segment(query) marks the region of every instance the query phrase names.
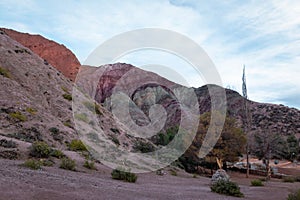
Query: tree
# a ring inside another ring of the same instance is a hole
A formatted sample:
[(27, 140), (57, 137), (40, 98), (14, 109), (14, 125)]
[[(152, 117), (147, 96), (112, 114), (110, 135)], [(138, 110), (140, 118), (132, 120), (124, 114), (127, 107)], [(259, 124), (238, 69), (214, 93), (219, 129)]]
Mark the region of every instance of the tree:
[[(227, 161), (228, 162), (234, 162), (238, 161), (239, 157), (245, 152), (246, 138), (242, 130), (243, 129), (238, 128), (236, 125), (235, 119), (228, 117), (226, 117), (223, 129), (221, 135), (210, 154), (207, 155), (207, 160), (211, 160), (216, 163), (216, 159), (218, 159), (223, 163)], [(209, 113), (205, 114), (209, 116)]]
[(269, 180), (270, 178), (270, 167), (269, 162), (271, 158), (282, 158), (284, 150), (286, 149), (286, 144), (281, 135), (272, 133), (269, 129), (265, 128), (254, 134), (254, 139), (252, 148), (251, 152), (261, 160), (262, 160), (266, 167), (266, 179)]
[(205, 137), (208, 133), (207, 133), (210, 126), (211, 113), (208, 112), (201, 115), (200, 120), (198, 131), (191, 145), (185, 153), (179, 160), (188, 172), (196, 172), (192, 170), (195, 170), (201, 162), (206, 167), (211, 167), (216, 165), (216, 157), (222, 162), (233, 162), (237, 161), (239, 157), (244, 153), (245, 149), (246, 139), (245, 135), (241, 129), (236, 126), (235, 118), (226, 117), (222, 132), (216, 143), (211, 151), (207, 154), (205, 158), (201, 160), (198, 155)]
[(298, 141), (296, 137), (294, 136), (296, 135), (290, 135), (289, 137), (288, 135), (287, 142), (287, 156), (286, 158), (291, 161), (292, 161), (298, 157), (299, 147)]

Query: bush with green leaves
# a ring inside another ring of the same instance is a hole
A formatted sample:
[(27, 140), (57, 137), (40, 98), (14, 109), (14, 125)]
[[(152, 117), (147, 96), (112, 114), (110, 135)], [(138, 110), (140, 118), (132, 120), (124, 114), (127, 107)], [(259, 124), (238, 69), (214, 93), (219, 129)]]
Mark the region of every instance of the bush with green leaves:
[(264, 185), (260, 179), (256, 179), (251, 181), (251, 186), (264, 186)]
[(89, 161), (87, 159), (84, 163), (83, 167), (88, 168), (86, 169), (96, 170), (95, 163), (93, 161)]
[(60, 168), (67, 170), (75, 171), (76, 169), (76, 163), (75, 161), (71, 159), (66, 157), (67, 158), (64, 158), (62, 159), (60, 164)]
[(1, 75), (7, 78), (11, 78), (10, 72), (8, 70), (1, 67), (0, 68), (0, 75)]
[(126, 182), (132, 182), (132, 183), (136, 182), (137, 178), (137, 175), (133, 173), (129, 172), (131, 171), (126, 171), (125, 169), (121, 168), (116, 168), (118, 169), (114, 169), (111, 173), (112, 178), (118, 180), (122, 180)]
[(27, 117), (20, 112), (18, 111), (16, 112), (10, 113), (9, 115), (10, 117), (18, 120), (23, 122), (26, 121), (27, 121)]
[(34, 142), (30, 148), (30, 156), (38, 158), (48, 158), (50, 155), (52, 150), (48, 145), (47, 143), (43, 142)]
[(211, 185), (211, 191), (217, 193), (231, 196), (240, 197), (244, 197), (244, 194), (241, 192), (239, 187), (236, 183), (229, 181), (228, 181), (221, 180)]
[(69, 149), (73, 151), (87, 151), (87, 148), (86, 147), (81, 140), (77, 140), (75, 139), (74, 141), (73, 139), (69, 145)]
[(30, 160), (26, 160), (22, 165), (22, 166), (35, 170), (41, 169), (42, 165), (40, 162), (32, 159), (28, 159)]
[(53, 149), (50, 154), (50, 156), (57, 158), (60, 158), (58, 159), (65, 157), (65, 155), (62, 151), (54, 149)]
[(287, 200), (300, 200), (300, 189), (298, 189), (298, 190), (289, 194)]
[(69, 100), (67, 101), (72, 101), (72, 95), (68, 93), (66, 93), (62, 95), (64, 99)]

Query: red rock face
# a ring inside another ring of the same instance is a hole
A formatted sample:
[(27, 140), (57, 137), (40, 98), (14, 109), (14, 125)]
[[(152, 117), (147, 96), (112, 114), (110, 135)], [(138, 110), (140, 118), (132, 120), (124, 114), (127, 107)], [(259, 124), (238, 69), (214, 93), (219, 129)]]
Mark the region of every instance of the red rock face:
[(20, 43), (31, 50), (36, 54), (42, 58), (61, 72), (68, 78), (74, 81), (78, 72), (79, 68), (81, 64), (73, 53), (63, 45), (57, 43), (51, 40), (45, 38), (40, 35), (30, 35), (32, 34), (18, 32), (10, 29), (1, 28), (0, 30), (4, 31), (8, 36)]

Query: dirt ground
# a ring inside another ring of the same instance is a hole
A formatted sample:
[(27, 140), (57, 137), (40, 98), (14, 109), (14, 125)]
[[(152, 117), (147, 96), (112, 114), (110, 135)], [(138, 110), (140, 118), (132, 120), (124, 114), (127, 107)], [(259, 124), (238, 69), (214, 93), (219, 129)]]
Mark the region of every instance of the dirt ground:
[[(110, 169), (101, 165), (97, 165), (98, 171), (89, 171), (79, 167), (77, 172), (68, 171), (54, 167), (45, 167), (41, 170), (31, 170), (18, 165), (23, 161), (0, 160), (0, 200), (13, 200), (18, 199), (22, 200), (57, 199), (62, 199), (83, 200), (90, 199), (105, 200), (109, 199), (116, 200), (120, 199), (124, 200), (128, 199), (132, 200), (137, 199), (162, 199), (167, 200), (182, 199), (186, 200), (192, 199), (219, 200), (240, 199), (236, 198), (220, 195), (211, 192), (209, 186), (210, 182), (210, 178), (201, 177), (193, 178), (192, 175), (179, 171), (177, 176), (173, 176), (168, 174), (163, 176), (156, 175), (155, 173), (142, 174), (138, 174), (138, 179), (136, 183), (127, 183), (120, 181), (111, 179), (110, 174)], [(284, 183), (277, 180), (273, 180), (269, 182), (263, 187), (250, 187), (250, 181), (257, 177), (253, 177), (246, 179), (244, 174), (229, 173), (233, 181), (237, 182), (240, 186), (242, 191), (245, 195), (245, 199), (252, 199), (277, 200), (286, 199), (289, 192), (300, 187), (300, 183)]]

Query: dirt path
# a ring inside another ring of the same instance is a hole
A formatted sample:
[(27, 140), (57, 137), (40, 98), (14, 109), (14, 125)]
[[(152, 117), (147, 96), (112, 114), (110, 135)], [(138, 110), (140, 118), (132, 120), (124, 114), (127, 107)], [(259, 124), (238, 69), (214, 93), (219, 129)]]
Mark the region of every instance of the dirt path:
[[(188, 174), (181, 174), (178, 176), (164, 175), (166, 176), (159, 176), (153, 173), (145, 174), (139, 174), (138, 179), (136, 183), (127, 183), (110, 179), (110, 169), (103, 167), (98, 172), (73, 172), (60, 169), (53, 167), (49, 167), (36, 171), (17, 166), (23, 161), (0, 160), (0, 200), (20, 199), (24, 200), (53, 199), (68, 199), (77, 200), (96, 199), (94, 200), (120, 199), (124, 200), (129, 199), (162, 199), (167, 200), (182, 199), (229, 200), (238, 198), (223, 196), (211, 192), (209, 187), (210, 179), (202, 177), (194, 178)], [(249, 187), (250, 180), (238, 177), (232, 180), (240, 182), (242, 191), (245, 195), (245, 199), (255, 199), (274, 200), (285, 199), (290, 190), (294, 188), (300, 188), (300, 183), (283, 183), (276, 181), (269, 182), (265, 187)]]

